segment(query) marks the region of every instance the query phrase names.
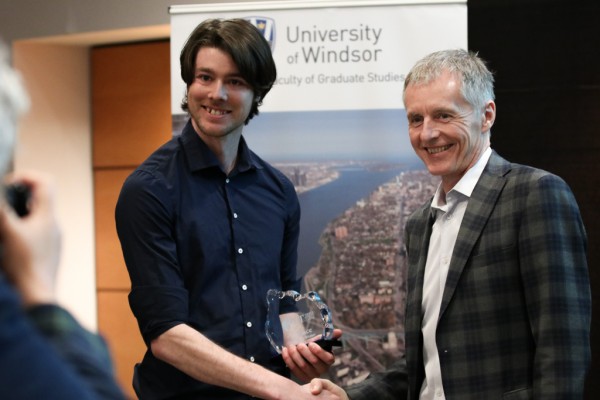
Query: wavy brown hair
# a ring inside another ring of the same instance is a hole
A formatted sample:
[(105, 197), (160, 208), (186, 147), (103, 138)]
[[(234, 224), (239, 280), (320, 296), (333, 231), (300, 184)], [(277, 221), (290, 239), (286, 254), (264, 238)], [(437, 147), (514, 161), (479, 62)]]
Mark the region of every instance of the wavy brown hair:
[(247, 124), (251, 118), (259, 113), (258, 109), (266, 95), (272, 87), (276, 78), (276, 68), (269, 43), (254, 25), (243, 19), (208, 19), (199, 24), (189, 36), (180, 54), (181, 77), (186, 84), (186, 94), (183, 99), (181, 105), (182, 110), (188, 112), (187, 91), (195, 78), (195, 62), (198, 51), (204, 47), (216, 48), (230, 55), (239, 70), (240, 74), (251, 87), (254, 93), (254, 99), (251, 110), (245, 122)]

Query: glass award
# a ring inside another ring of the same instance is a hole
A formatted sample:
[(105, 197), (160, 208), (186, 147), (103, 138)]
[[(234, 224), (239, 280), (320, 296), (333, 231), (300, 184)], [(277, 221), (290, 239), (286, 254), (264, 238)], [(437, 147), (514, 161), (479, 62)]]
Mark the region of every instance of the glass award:
[(331, 352), (333, 346), (341, 346), (341, 342), (333, 337), (334, 328), (330, 310), (317, 293), (313, 291), (302, 294), (292, 290), (286, 291), (272, 289), (267, 292), (267, 318), (265, 326), (267, 338), (277, 353), (281, 355), (283, 347), (312, 342), (316, 343), (326, 350)]

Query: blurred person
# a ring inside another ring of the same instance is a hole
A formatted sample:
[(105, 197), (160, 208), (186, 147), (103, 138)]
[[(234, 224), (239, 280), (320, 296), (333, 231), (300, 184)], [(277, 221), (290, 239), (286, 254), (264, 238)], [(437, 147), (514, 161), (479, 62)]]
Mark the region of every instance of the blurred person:
[(431, 174), (441, 176), (441, 183), (433, 198), (410, 216), (405, 227), (405, 240), (408, 256), (405, 357), (384, 372), (372, 374), (361, 383), (343, 390), (329, 381), (314, 380), (310, 387), (313, 393), (330, 392), (352, 400), (375, 399), (581, 399), (591, 358), (590, 343), (591, 299), (587, 260), (587, 237), (576, 201), (570, 189), (562, 179), (546, 171), (506, 161), (490, 148), (491, 127), (497, 117), (492, 74), (478, 55), (462, 50), (448, 50), (432, 53), (416, 63), (407, 76), (404, 85), (404, 100), (412, 146)]
[[(306, 388), (289, 379), (291, 373), (305, 382), (324, 373), (334, 361), (334, 356), (314, 343), (285, 347), (281, 358), (272, 348), (265, 332), (267, 310), (266, 299), (268, 289), (300, 291), (300, 281), (296, 275), (300, 206), (294, 186), (288, 178), (249, 149), (242, 134), (243, 128), (258, 112), (258, 108), (276, 80), (276, 68), (268, 42), (251, 23), (242, 19), (223, 20), (211, 19), (200, 23), (190, 35), (180, 54), (181, 76), (187, 87), (182, 107), (190, 117), (181, 133), (155, 151), (124, 182), (115, 211), (116, 225), (132, 287), (128, 300), (148, 349), (143, 360), (135, 366), (133, 386), (140, 399), (246, 399), (256, 397), (271, 399), (307, 399), (313, 397)], [(289, 305), (280, 311), (285, 314), (294, 311)], [(322, 393), (323, 398), (338, 398)]]
[[(9, 66), (7, 49), (0, 43), (0, 174), (4, 182), (0, 184), (0, 279), (0, 389), (3, 399), (58, 399), (62, 400), (103, 399), (124, 399), (123, 394), (114, 378), (112, 364), (106, 344), (101, 337), (84, 329), (71, 314), (57, 304), (55, 293), (55, 282), (60, 253), (60, 231), (55, 217), (53, 187), (49, 178), (45, 175), (33, 172), (7, 174), (12, 159), (19, 116), (28, 108), (28, 98), (17, 72)], [(30, 197), (26, 204), (26, 215), (20, 217), (6, 201), (5, 190), (7, 183), (27, 187)]]

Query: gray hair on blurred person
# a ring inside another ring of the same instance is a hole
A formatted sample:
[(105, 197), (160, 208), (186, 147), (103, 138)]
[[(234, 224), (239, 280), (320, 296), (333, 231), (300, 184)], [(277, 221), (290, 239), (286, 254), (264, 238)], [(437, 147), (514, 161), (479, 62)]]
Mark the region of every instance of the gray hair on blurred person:
[(29, 98), (24, 88), (20, 74), (11, 67), (9, 61), (9, 53), (7, 47), (0, 41), (0, 178), (4, 176), (7, 171), (12, 158), (17, 130), (18, 119), (29, 108)]

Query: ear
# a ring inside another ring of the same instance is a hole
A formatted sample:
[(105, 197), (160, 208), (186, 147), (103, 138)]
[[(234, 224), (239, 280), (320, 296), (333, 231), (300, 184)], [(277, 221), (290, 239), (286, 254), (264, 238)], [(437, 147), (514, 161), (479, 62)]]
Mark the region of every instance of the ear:
[(482, 115), (482, 132), (489, 132), (494, 123), (496, 115), (496, 106), (494, 100), (489, 100), (486, 104), (484, 108), (484, 112)]

